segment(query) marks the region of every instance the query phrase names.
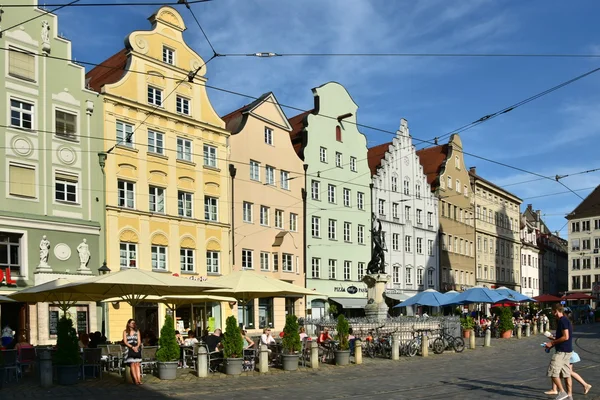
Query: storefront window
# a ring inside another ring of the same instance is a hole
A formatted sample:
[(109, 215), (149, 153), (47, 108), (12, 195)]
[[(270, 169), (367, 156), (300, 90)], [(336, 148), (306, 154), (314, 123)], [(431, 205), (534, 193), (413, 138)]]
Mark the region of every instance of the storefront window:
[(273, 298), (264, 298), (259, 300), (259, 328), (262, 329), (268, 327), (273, 328)]
[(289, 315), (295, 315), (295, 305), (296, 299), (294, 298), (285, 298), (285, 304), (286, 316)]
[(255, 303), (253, 299), (245, 304), (238, 303), (238, 322), (248, 329), (255, 329), (254, 322), (254, 305)]

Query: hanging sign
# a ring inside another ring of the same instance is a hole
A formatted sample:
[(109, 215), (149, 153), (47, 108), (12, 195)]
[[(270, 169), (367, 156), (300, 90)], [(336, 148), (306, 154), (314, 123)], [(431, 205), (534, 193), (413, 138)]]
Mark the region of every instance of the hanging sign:
[(16, 286), (17, 282), (11, 278), (10, 269), (8, 266), (5, 270), (0, 269), (0, 285), (4, 284), (8, 286)]

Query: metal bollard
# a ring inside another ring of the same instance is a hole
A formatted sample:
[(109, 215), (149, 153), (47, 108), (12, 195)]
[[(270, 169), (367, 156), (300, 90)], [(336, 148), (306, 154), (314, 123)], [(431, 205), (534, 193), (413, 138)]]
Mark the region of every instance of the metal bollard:
[(206, 347), (203, 346), (198, 348), (197, 352), (197, 356), (196, 369), (197, 377), (203, 378), (208, 376), (208, 353)]
[(474, 332), (475, 331), (471, 331), (471, 333), (469, 337), (469, 348), (471, 349), (475, 349), (476, 345), (476, 338)]
[(269, 368), (269, 353), (268, 348), (266, 345), (262, 344), (260, 345), (259, 360), (259, 372), (262, 373), (267, 373)]
[(522, 337), (522, 326), (520, 325), (516, 325), (516, 333), (517, 339), (521, 339)]
[(428, 351), (429, 350), (428, 337), (425, 332), (422, 334), (421, 353), (422, 357), (427, 357), (429, 356)]
[(315, 341), (311, 341), (310, 344), (310, 367), (314, 369), (320, 368), (319, 367), (319, 352), (318, 345)]
[(534, 336), (538, 334), (538, 328), (537, 323), (533, 323), (532, 329), (533, 331), (532, 333)]
[(394, 360), (399, 360), (400, 356), (400, 348), (399, 337), (397, 334), (393, 334), (391, 340), (391, 359)]
[(489, 329), (487, 329), (485, 333), (484, 346), (485, 347), (491, 347), (491, 330)]
[(40, 385), (45, 388), (52, 386), (53, 380), (52, 355), (50, 350), (45, 349), (39, 351), (39, 367)]
[(361, 340), (357, 339), (355, 341), (355, 354), (354, 356), (355, 360), (355, 364), (360, 365), (358, 364), (362, 364), (362, 344)]
[(525, 325), (525, 336), (528, 337), (531, 335), (530, 329), (530, 325), (531, 324), (527, 323)]

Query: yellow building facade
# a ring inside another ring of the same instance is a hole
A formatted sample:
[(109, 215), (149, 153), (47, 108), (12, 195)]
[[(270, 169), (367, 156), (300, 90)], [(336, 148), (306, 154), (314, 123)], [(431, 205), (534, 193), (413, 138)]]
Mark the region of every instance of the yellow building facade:
[[(177, 11), (170, 7), (161, 7), (150, 19), (152, 30), (132, 32), (125, 41), (125, 48), (88, 73), (87, 84), (103, 95), (103, 103), (106, 161), (104, 169), (106, 184), (106, 257), (109, 268), (114, 271), (119, 268), (138, 268), (203, 280), (230, 272), (230, 253), (228, 236), (230, 228), (228, 175), (226, 165), (229, 133), (210, 103), (204, 86), (206, 69), (203, 59), (183, 41), (184, 21)], [(219, 327), (230, 310), (228, 306), (216, 303), (177, 309), (178, 326), (184, 330)], [(135, 309), (135, 318), (143, 332), (157, 334), (165, 314), (164, 306), (153, 303), (144, 303)], [(133, 313), (126, 303), (108, 304), (108, 340), (119, 340), (127, 320)], [(193, 81), (189, 83), (188, 74), (198, 71)]]

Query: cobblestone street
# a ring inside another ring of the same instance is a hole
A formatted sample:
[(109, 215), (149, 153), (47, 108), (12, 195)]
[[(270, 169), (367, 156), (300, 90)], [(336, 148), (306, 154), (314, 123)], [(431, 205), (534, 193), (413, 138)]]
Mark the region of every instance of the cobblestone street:
[[(228, 377), (219, 373), (208, 379), (198, 379), (187, 370), (180, 370), (180, 377), (175, 381), (160, 381), (153, 377), (145, 377), (145, 384), (140, 387), (125, 384), (115, 376), (105, 374), (102, 380), (89, 380), (71, 387), (54, 387), (48, 390), (40, 389), (35, 382), (6, 385), (0, 393), (2, 400), (22, 399), (59, 398), (66, 400), (99, 399), (128, 397), (150, 399), (229, 399), (233, 398), (258, 399), (304, 399), (308, 398), (335, 399), (345, 398), (372, 399), (551, 399), (542, 393), (550, 388), (549, 380), (545, 375), (550, 356), (539, 347), (545, 337), (539, 336), (520, 339), (493, 340), (491, 348), (481, 348), (482, 340), (478, 338), (478, 347), (474, 350), (466, 350), (461, 354), (446, 353), (425, 358), (418, 357), (410, 358), (402, 357), (400, 361), (366, 359), (363, 365), (342, 367), (324, 366), (318, 370), (304, 369), (289, 374), (278, 370), (265, 375), (255, 374), (238, 377)], [(583, 360), (574, 367), (593, 387), (591, 393), (584, 397), (581, 385), (574, 383), (574, 399), (600, 399), (600, 365), (597, 361), (600, 355), (600, 324), (576, 327), (576, 350)]]

